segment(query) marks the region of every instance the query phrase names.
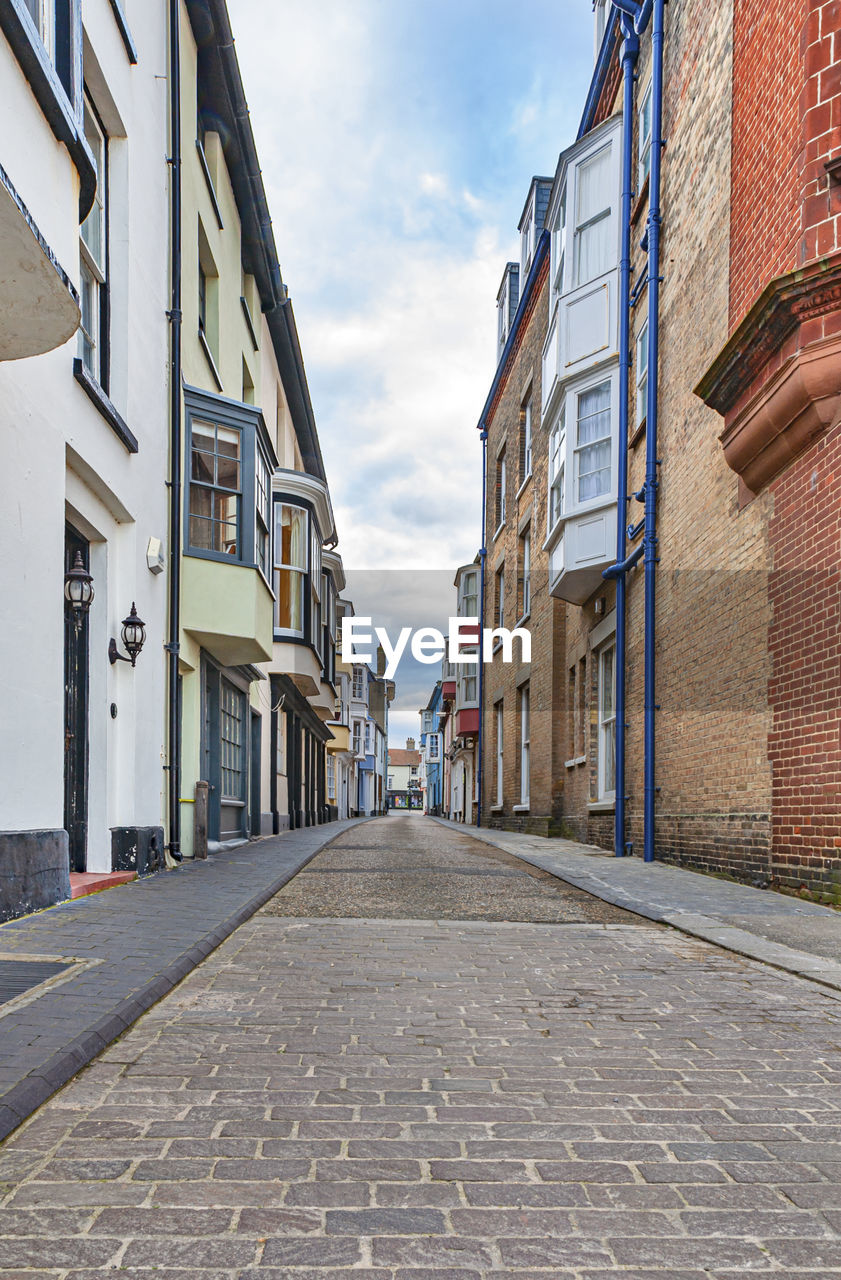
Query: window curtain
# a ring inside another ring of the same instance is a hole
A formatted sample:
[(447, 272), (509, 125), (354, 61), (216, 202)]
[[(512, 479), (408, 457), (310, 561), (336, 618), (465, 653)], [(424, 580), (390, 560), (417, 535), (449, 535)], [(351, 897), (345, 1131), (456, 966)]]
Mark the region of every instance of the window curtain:
[(611, 222), (610, 215), (610, 148), (606, 148), (578, 169), (576, 203), (576, 284), (581, 285), (605, 272), (611, 264), (610, 241)]

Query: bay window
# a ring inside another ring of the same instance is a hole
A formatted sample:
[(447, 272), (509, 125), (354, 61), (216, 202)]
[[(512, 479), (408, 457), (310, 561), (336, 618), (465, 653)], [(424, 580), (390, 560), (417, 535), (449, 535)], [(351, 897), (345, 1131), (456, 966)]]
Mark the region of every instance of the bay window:
[(271, 473), (276, 460), (258, 410), (241, 406), (190, 386), (185, 389), (186, 438), (189, 474), (185, 490), (185, 538), (187, 554), (213, 559), (233, 560), (260, 570), (268, 584), (271, 578)]
[(302, 636), (304, 632), (304, 608), (306, 580), (308, 571), (308, 514), (305, 509), (283, 502), (275, 502), (274, 566), (273, 582), (276, 599), (275, 612), (275, 629)]
[(609, 494), (611, 486), (611, 384), (609, 380), (578, 394), (575, 463), (578, 504)]
[(608, 145), (578, 166), (576, 187), (574, 249), (574, 286), (578, 287), (602, 275), (615, 264), (616, 251), (612, 241), (611, 195), (613, 183), (613, 167), (611, 161), (611, 146)]
[(365, 696), (364, 684), (365, 676), (365, 668), (360, 666), (354, 666), (353, 671), (353, 676), (352, 697), (356, 700), (364, 700)]

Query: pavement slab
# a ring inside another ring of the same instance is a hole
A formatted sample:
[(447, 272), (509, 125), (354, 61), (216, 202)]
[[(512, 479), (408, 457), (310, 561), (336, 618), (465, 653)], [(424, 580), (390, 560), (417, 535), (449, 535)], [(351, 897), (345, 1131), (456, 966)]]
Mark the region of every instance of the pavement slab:
[(473, 835), (491, 848), (497, 848), (609, 904), (672, 927), (736, 953), (775, 966), (841, 991), (841, 910), (782, 893), (760, 889), (664, 863), (645, 863), (637, 857), (618, 858), (604, 849), (563, 839), (546, 839), (521, 833), (458, 824), (442, 818), (431, 819), (447, 829)]

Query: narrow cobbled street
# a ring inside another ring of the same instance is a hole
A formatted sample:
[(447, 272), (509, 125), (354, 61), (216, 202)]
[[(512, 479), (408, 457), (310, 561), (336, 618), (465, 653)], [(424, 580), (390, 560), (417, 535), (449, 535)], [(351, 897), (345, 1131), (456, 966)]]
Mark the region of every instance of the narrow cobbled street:
[(841, 1118), (839, 1114), (841, 1011), (838, 994), (625, 914), (429, 818), (393, 816), (352, 827), (0, 1148), (0, 1276), (82, 1280), (113, 1274), (197, 1280), (346, 1280), (361, 1274), (380, 1280), (598, 1279), (604, 1277), (734, 1280), (748, 1272), (815, 1278), (841, 1275)]

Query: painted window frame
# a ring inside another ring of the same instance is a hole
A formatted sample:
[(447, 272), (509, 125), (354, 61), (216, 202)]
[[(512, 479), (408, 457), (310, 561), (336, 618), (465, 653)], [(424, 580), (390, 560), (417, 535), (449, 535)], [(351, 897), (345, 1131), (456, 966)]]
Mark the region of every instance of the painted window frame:
[(496, 749), (495, 753), (496, 773), (496, 807), (502, 807), (504, 803), (504, 703), (501, 699), (495, 706), (496, 732)]
[(361, 665), (355, 664), (352, 671), (352, 689), (351, 696), (353, 700), (360, 701), (365, 701), (365, 667)]
[(531, 596), (532, 550), (531, 525), (527, 524), (519, 538), (520, 577), (521, 584), (520, 601), (520, 612), (519, 623), (523, 622), (529, 617), (531, 610)]
[[(563, 509), (558, 519), (548, 527), (547, 546), (554, 545), (566, 523), (580, 515), (615, 504), (617, 485), (616, 464), (618, 453), (618, 368), (615, 364), (595, 368), (569, 382), (559, 406), (556, 427), (564, 422), (563, 438), (564, 446), (561, 456), (564, 474), (563, 483)], [(583, 500), (579, 499), (577, 454), (589, 445), (578, 446), (579, 402), (582, 397), (599, 386), (610, 383), (610, 480), (607, 490), (603, 493)], [(552, 513), (550, 500), (547, 522), (551, 521)]]
[(650, 172), (652, 132), (652, 85), (650, 81), (640, 98), (637, 115), (638, 154), (637, 173), (637, 194), (641, 193)]
[(496, 461), (495, 504), (495, 537), (505, 525), (507, 514), (507, 466), (506, 451), (504, 447), (497, 456)]
[(503, 564), (497, 571), (495, 575), (495, 608), (494, 612), (495, 618), (495, 627), (503, 627), (505, 624), (505, 569)]
[(572, 289), (576, 290), (592, 284), (617, 266), (618, 247), (601, 268), (588, 274), (582, 271), (580, 256), (585, 234), (605, 220), (609, 222), (608, 237), (613, 229), (616, 221), (618, 191), (614, 189), (616, 182), (610, 182), (610, 189), (604, 193), (604, 198), (594, 211), (589, 211), (583, 217), (579, 213), (579, 198), (581, 191), (581, 176), (584, 170), (606, 155), (607, 161), (606, 173), (615, 177), (614, 139), (609, 137), (597, 146), (575, 159), (572, 250), (571, 258), (572, 280)]
[[(458, 617), (478, 617), (479, 587), (479, 566), (471, 569), (465, 570), (461, 577), (459, 584)], [(468, 591), (467, 587), (470, 582), (474, 584), (472, 590)]]
[[(270, 476), (278, 463), (259, 410), (199, 388), (186, 386), (184, 390), (186, 475), (184, 484), (183, 519), (184, 553), (191, 556), (257, 569), (271, 590), (271, 580), (265, 576), (258, 561), (256, 532), (257, 468), (259, 458)], [(193, 424), (196, 420), (235, 429), (240, 433), (240, 501), (238, 539), (238, 552), (236, 556), (201, 547), (192, 542), (190, 524), (191, 489), (192, 485)], [(270, 520), (268, 554), (271, 565), (273, 554), (273, 531)]]
[[(597, 674), (596, 688), (597, 712), (597, 794), (600, 801), (615, 801), (615, 783), (616, 703), (615, 699), (616, 681), (616, 641), (614, 633), (596, 650)], [(604, 674), (610, 657), (611, 678), (607, 681)], [(605, 697), (609, 690), (610, 698)], [(607, 785), (610, 779), (612, 786)]]
[[(81, 316), (78, 333), (77, 354), (88, 374), (107, 395), (110, 389), (109, 333), (110, 327), (110, 272), (109, 136), (90, 93), (86, 86), (83, 97), (84, 133), (95, 162), (96, 188), (91, 209), (81, 226), (79, 234)], [(98, 225), (98, 250), (91, 241), (91, 229)]]
[(533, 397), (530, 390), (521, 406), (520, 415), (521, 455), (521, 476), (520, 480), (521, 486), (531, 477), (533, 466)]
[(563, 401), (556, 421), (550, 433), (548, 464), (547, 535), (551, 536), (555, 529), (561, 525), (565, 516), (566, 496), (564, 492), (567, 468), (566, 463), (566, 405)]
[(530, 686), (528, 682), (519, 689), (520, 763), (520, 806), (528, 806), (530, 802)]
[(635, 387), (635, 421), (638, 428), (642, 427), (647, 417), (648, 358), (648, 320), (646, 319), (643, 323), (636, 337), (635, 346), (635, 367), (634, 371)]

